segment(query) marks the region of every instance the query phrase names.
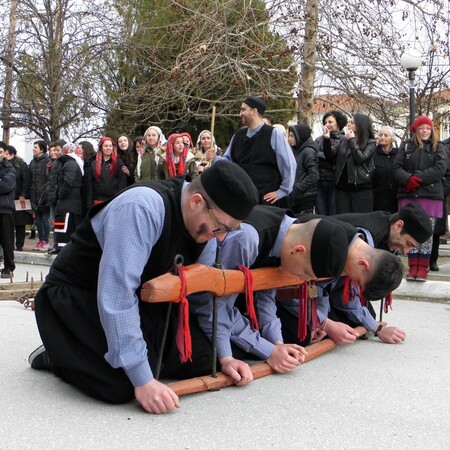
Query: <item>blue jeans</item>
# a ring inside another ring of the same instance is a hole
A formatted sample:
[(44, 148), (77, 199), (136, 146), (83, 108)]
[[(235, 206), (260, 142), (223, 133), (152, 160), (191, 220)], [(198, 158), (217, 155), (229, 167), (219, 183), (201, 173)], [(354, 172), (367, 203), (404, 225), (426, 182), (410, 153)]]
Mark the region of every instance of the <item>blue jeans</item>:
[(38, 236), (40, 241), (48, 242), (49, 240), (50, 229), (50, 225), (49, 221), (50, 213), (49, 209), (46, 209), (41, 212), (36, 212), (35, 217), (37, 227), (38, 231)]

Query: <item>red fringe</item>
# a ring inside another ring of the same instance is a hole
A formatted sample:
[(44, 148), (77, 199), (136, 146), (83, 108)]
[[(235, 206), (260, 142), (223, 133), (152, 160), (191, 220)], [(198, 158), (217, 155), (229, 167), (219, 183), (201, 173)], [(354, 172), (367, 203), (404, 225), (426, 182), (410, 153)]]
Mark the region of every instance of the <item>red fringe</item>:
[(178, 326), (176, 336), (176, 341), (180, 356), (180, 361), (183, 363), (187, 362), (188, 360), (192, 362), (192, 343), (189, 322), (189, 304), (186, 298), (187, 286), (184, 266), (178, 268), (181, 285), (181, 290), (179, 299), (176, 301), (180, 303)]
[(304, 341), (306, 339), (307, 333), (308, 309), (308, 286), (306, 282), (299, 285), (299, 304), (298, 327), (298, 337), (300, 341)]
[(392, 310), (393, 298), (392, 292), (391, 292), (385, 296), (384, 301), (384, 312), (387, 313), (389, 308)]
[(238, 269), (243, 272), (244, 276), (245, 286), (245, 291), (246, 305), (247, 309), (246, 314), (249, 319), (251, 327), (259, 331), (259, 327), (255, 310), (253, 293), (254, 287), (254, 279), (251, 270), (246, 267), (242, 265), (238, 265)]

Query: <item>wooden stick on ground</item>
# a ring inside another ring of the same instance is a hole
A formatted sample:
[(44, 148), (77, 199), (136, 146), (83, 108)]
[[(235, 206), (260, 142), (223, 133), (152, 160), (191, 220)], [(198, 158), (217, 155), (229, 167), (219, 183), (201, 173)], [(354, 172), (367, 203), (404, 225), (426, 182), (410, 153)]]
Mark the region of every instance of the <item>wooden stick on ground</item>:
[[(230, 386), (235, 384), (233, 380), (228, 376), (218, 372), (216, 379), (210, 376), (199, 377), (168, 384), (174, 392), (179, 396), (208, 391)], [(305, 359), (305, 363), (336, 347), (335, 342), (330, 339), (325, 339), (317, 343), (305, 347), (308, 352), (308, 354)], [(275, 372), (273, 370), (266, 362), (250, 365), (254, 379), (262, 378)], [(367, 333), (367, 330), (363, 327), (356, 327), (355, 330), (361, 335)]]

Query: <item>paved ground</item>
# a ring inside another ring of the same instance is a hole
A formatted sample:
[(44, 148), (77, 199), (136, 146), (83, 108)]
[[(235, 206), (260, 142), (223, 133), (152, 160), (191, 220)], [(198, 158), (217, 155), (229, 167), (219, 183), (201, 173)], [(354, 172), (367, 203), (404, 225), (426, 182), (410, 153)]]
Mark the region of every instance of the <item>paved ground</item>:
[[(446, 278), (450, 276), (450, 264), (443, 260), (435, 281), (423, 283), (403, 283), (394, 296), (394, 308), (384, 319), (406, 330), (408, 339), (401, 345), (386, 345), (373, 338), (333, 350), (286, 375), (274, 375), (256, 381), (244, 388), (231, 387), (217, 391), (182, 397), (180, 410), (164, 416), (146, 415), (135, 402), (119, 406), (107, 405), (86, 397), (49, 373), (31, 370), (27, 361), (28, 355), (40, 342), (32, 312), (16, 302), (0, 302), (0, 341), (2, 345), (0, 360), (0, 449), (59, 449), (64, 447), (78, 449), (114, 449), (118, 448), (155, 449), (296, 449), (305, 448), (354, 449), (358, 448), (437, 449), (447, 448), (450, 441), (450, 369), (449, 351), (450, 331), (449, 323), (450, 303)], [(39, 260), (32, 265), (19, 263), (15, 275), (15, 281), (24, 280), (26, 270), (37, 279), (41, 271), (48, 272), (48, 266), (38, 264)], [(434, 302), (431, 294), (432, 288), (441, 302)], [(415, 300), (398, 300), (409, 296)]]

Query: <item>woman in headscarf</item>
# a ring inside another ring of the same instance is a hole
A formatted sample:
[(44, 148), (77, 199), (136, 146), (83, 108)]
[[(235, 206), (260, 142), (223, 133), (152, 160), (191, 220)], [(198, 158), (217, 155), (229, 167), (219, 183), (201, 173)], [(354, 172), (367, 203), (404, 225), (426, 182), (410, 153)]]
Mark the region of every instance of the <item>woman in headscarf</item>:
[(135, 181), (140, 182), (152, 180), (156, 178), (156, 168), (161, 155), (165, 152), (164, 144), (166, 143), (166, 139), (161, 129), (156, 126), (150, 126), (146, 131), (144, 135), (145, 143), (143, 151), (138, 156), (138, 157), (135, 175)]
[(204, 169), (210, 167), (215, 156), (221, 156), (222, 152), (221, 148), (216, 145), (216, 142), (214, 137), (209, 130), (202, 130), (197, 139), (196, 145), (197, 149), (196, 156), (198, 163), (198, 167), (199, 173), (202, 173)]
[(129, 137), (125, 135), (120, 135), (117, 142), (117, 149), (118, 157), (122, 160), (124, 164), (122, 167), (122, 169), (127, 176), (128, 185), (134, 184), (134, 174), (136, 167), (137, 157), (137, 153), (133, 151), (133, 146), (131, 141)]
[[(393, 165), (394, 176), (399, 185), (397, 197), (399, 210), (408, 203), (419, 204), (429, 214), (433, 230), (437, 219), (443, 216), (444, 187), (443, 181), (447, 168), (447, 154), (444, 144), (440, 142), (433, 128), (433, 121), (428, 116), (419, 116), (410, 128), (413, 133), (412, 139), (405, 140), (401, 145)], [(432, 246), (432, 236), (427, 241), (411, 250), (408, 254), (409, 271), (407, 275), (407, 281), (426, 281), (429, 269)]]
[(161, 180), (180, 175), (189, 174), (193, 178), (199, 175), (194, 155), (185, 147), (182, 134), (171, 134), (166, 144), (166, 152), (160, 159), (158, 163), (156, 177)]
[(108, 137), (103, 137), (100, 141), (98, 150), (95, 162), (91, 166), (88, 201), (89, 206), (100, 203), (109, 199), (127, 186), (127, 175), (123, 172), (122, 168), (124, 164), (121, 159), (117, 157), (116, 145), (112, 139)]

